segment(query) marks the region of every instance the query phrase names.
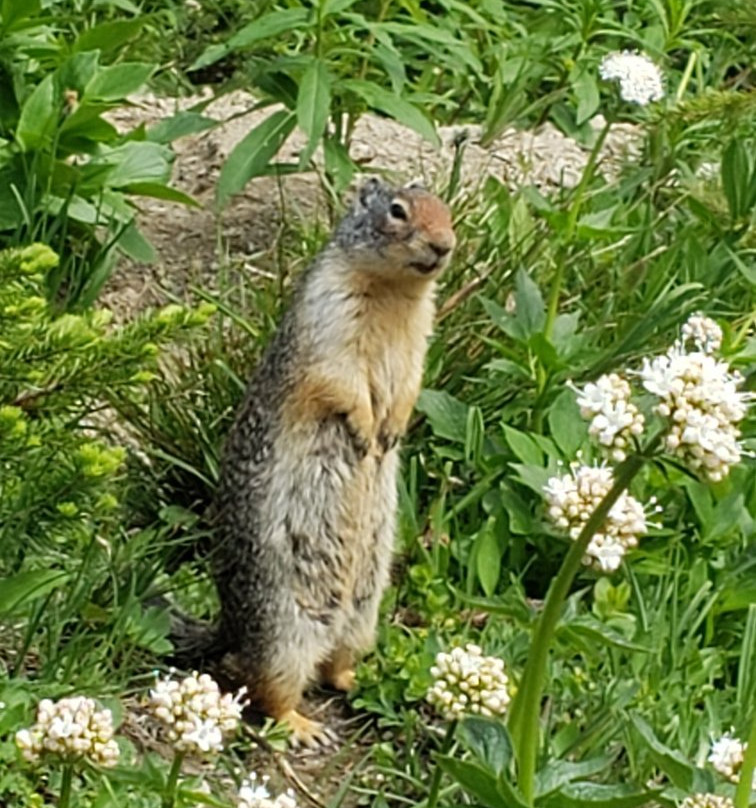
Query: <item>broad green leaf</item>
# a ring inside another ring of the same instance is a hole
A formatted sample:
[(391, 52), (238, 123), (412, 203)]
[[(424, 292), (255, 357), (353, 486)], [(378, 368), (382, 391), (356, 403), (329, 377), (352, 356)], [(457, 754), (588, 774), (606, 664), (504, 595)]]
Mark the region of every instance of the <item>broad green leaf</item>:
[(147, 129), (146, 136), (149, 141), (165, 144), (171, 143), (179, 138), (204, 131), (219, 125), (219, 121), (189, 110), (185, 110), (162, 120)]
[(134, 260), (143, 263), (152, 263), (155, 259), (156, 255), (154, 247), (136, 226), (132, 223), (124, 229), (117, 241), (116, 245), (121, 251)]
[(40, 0), (2, 0), (0, 7), (0, 14), (2, 17), (3, 32), (8, 33), (24, 26), (19, 24), (28, 19), (35, 17), (39, 14), (41, 6)]
[(539, 448), (531, 438), (527, 434), (505, 424), (501, 426), (506, 440), (516, 457), (524, 463), (529, 464), (538, 465), (543, 463), (543, 454)]
[(224, 44), (215, 44), (206, 49), (190, 67), (190, 71), (197, 70), (214, 63), (234, 51), (243, 49), (255, 43), (268, 38), (277, 37), (289, 31), (298, 31), (306, 24), (310, 16), (308, 10), (304, 8), (278, 10), (262, 16), (244, 26)]
[(588, 649), (595, 649), (601, 646), (613, 647), (645, 653), (649, 653), (650, 649), (629, 640), (622, 634), (600, 621), (590, 616), (583, 616), (560, 626), (557, 631), (559, 637), (563, 640), (576, 646), (581, 646)]
[(159, 144), (146, 141), (131, 141), (104, 152), (101, 162), (112, 166), (107, 177), (107, 186), (114, 188), (120, 188), (138, 183), (166, 182), (170, 175), (170, 163), (171, 153), (168, 148)]
[(510, 736), (502, 720), (477, 716), (466, 716), (462, 722), (459, 730), (463, 741), (467, 747), (471, 751), (491, 770), (498, 776), (505, 771), (513, 756), (513, 749)]
[(287, 110), (278, 110), (253, 129), (235, 146), (222, 167), (215, 196), (220, 207), (224, 206), (233, 195), (241, 190), (249, 180), (264, 173), (272, 159), (279, 150), (297, 123), (295, 114)]
[(37, 86), (24, 103), (21, 112), (15, 135), (18, 143), (24, 151), (30, 151), (42, 148), (49, 148), (52, 143), (52, 139), (60, 110), (60, 105), (56, 96), (53, 75), (47, 75)]
[(616, 785), (607, 785), (591, 783), (570, 783), (538, 804), (548, 808), (640, 808), (652, 804), (654, 795), (660, 793), (661, 789), (653, 791), (649, 790), (641, 790), (631, 785), (624, 784)]
[(73, 50), (79, 52), (96, 50), (106, 53), (135, 38), (150, 16), (141, 12), (138, 17), (128, 19), (107, 21), (99, 24), (79, 34), (73, 45)]
[(447, 392), (424, 389), (420, 394), (416, 407), (421, 412), (425, 414), (435, 435), (461, 444), (465, 444), (468, 415), (468, 405), (460, 401)]
[(449, 757), (438, 757), (438, 763), (444, 770), (449, 775), (466, 791), (489, 808), (516, 808), (504, 798), (497, 787), (497, 777), (488, 769), (480, 764), (457, 760)]
[(154, 70), (154, 66), (146, 63), (123, 63), (101, 68), (90, 81), (84, 89), (84, 99), (88, 100), (111, 101), (119, 100), (124, 98), (140, 89), (148, 79)]
[(581, 417), (579, 408), (576, 402), (574, 392), (568, 389), (563, 389), (555, 399), (549, 409), (547, 418), (552, 438), (566, 457), (571, 458), (580, 447), (587, 435), (587, 426)]
[(526, 503), (519, 495), (504, 484), (499, 493), (502, 506), (506, 513), (510, 532), (519, 535), (529, 535), (533, 529), (532, 519), (530, 511)]
[(86, 85), (93, 79), (99, 68), (100, 53), (95, 51), (76, 52), (71, 56), (58, 68), (57, 75), (58, 87), (63, 87), (67, 91), (74, 91), (80, 95), (84, 92)]
[(592, 68), (583, 67), (572, 81), (572, 89), (578, 102), (576, 114), (576, 124), (578, 127), (592, 117), (599, 107), (600, 101), (600, 97), (596, 77), (595, 70)]
[(632, 715), (631, 720), (633, 726), (640, 736), (650, 753), (652, 758), (656, 764), (669, 778), (672, 783), (689, 794), (692, 790), (695, 777), (695, 768), (682, 754), (665, 746), (654, 734), (652, 729), (646, 721), (638, 715)]
[(545, 305), (540, 291), (537, 285), (522, 268), (517, 271), (515, 282), (515, 319), (522, 326), (523, 332), (527, 337), (542, 332), (546, 317)]
[(543, 496), (543, 489), (549, 478), (553, 476), (553, 472), (546, 468), (536, 465), (510, 463), (510, 467), (516, 472), (516, 478), (525, 485), (541, 496)]
[(25, 174), (16, 161), (0, 170), (0, 188), (5, 189), (0, 195), (0, 230), (9, 229), (14, 229), (26, 221), (26, 217), (24, 211), (19, 203), (20, 189), (26, 186)]
[(477, 577), (487, 597), (492, 597), (499, 579), (501, 570), (501, 559), (502, 553), (496, 532), (496, 521), (495, 517), (490, 517), (475, 538), (472, 551), (475, 557)]
[(601, 756), (584, 761), (574, 762), (560, 759), (547, 762), (543, 768), (536, 773), (536, 793), (538, 797), (544, 797), (571, 782), (597, 774), (608, 769), (612, 763), (613, 758), (609, 756)]
[(513, 339), (520, 341), (525, 340), (527, 336), (524, 331), (521, 324), (515, 319), (514, 315), (509, 313), (500, 305), (494, 301), (480, 295), (479, 299), (489, 317), (496, 326), (502, 330), (505, 334)]
[(420, 109), (404, 99), (370, 82), (356, 79), (347, 79), (340, 82), (340, 87), (353, 92), (360, 97), (373, 109), (385, 114), (411, 129), (415, 131), (432, 144), (437, 147), (441, 144), (440, 139), (431, 120)]
[(63, 585), (70, 577), (68, 573), (60, 570), (40, 569), (22, 572), (8, 578), (3, 579), (0, 589), (0, 614), (8, 614), (16, 611), (30, 602), (46, 595), (56, 588)]
[(330, 111), (331, 99), (331, 80), (326, 65), (322, 60), (315, 58), (310, 66), (303, 75), (299, 88), (296, 111), (299, 126), (308, 138), (307, 144), (300, 156), (300, 166), (307, 166), (325, 130)]

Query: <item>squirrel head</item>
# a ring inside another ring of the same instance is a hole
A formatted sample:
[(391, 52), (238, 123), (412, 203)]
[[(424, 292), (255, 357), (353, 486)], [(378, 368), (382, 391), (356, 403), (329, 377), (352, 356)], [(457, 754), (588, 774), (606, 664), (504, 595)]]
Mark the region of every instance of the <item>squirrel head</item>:
[(370, 179), (360, 190), (352, 209), (336, 229), (333, 242), (349, 254), (350, 262), (358, 261), (366, 270), (389, 278), (435, 278), (448, 263), (456, 241), (449, 210), (443, 201), (417, 184), (394, 188), (376, 179)]

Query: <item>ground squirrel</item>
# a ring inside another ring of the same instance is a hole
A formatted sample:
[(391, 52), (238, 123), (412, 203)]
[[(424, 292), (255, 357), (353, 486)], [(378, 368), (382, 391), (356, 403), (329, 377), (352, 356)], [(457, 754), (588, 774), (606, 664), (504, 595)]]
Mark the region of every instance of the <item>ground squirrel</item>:
[(434, 317), (434, 289), (437, 276), (447, 264), (455, 241), (449, 209), (440, 199), (415, 184), (396, 190), (375, 179), (364, 184), (354, 205), (299, 282), (290, 307), (251, 380), (224, 450), (217, 503), (217, 545), (213, 556), (221, 609), (218, 639), (225, 653), (222, 667), (247, 686), (252, 701), (270, 715), (289, 724), (296, 739), (307, 744), (323, 739), (324, 729), (296, 711), (305, 687), (317, 678), (343, 691), (353, 685), (355, 658), (372, 646), (380, 598), (387, 582), (394, 535), (398, 459), (397, 450), (420, 389), (424, 359)]

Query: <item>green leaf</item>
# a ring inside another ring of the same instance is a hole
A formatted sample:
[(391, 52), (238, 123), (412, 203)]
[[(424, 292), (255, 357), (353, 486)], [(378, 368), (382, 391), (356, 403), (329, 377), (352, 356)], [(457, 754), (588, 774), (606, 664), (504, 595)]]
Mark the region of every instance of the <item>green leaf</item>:
[(209, 46), (190, 67), (188, 71), (194, 71), (207, 66), (223, 58), (233, 51), (244, 49), (253, 44), (267, 38), (277, 37), (289, 31), (300, 30), (308, 22), (309, 12), (304, 8), (295, 8), (275, 11), (271, 13), (260, 17), (244, 26), (224, 44)]
[(168, 144), (182, 137), (208, 130), (219, 125), (219, 121), (189, 110), (185, 110), (162, 120), (147, 129), (146, 136), (148, 140), (159, 143)]
[(505, 424), (502, 427), (506, 441), (518, 459), (527, 464), (539, 465), (543, 463), (543, 454), (538, 446), (527, 434)]
[(463, 742), (470, 751), (492, 771), (499, 775), (506, 770), (513, 756), (513, 749), (511, 739), (505, 725), (501, 720), (476, 716), (466, 716), (461, 724), (459, 731)]
[(120, 146), (110, 149), (103, 153), (102, 163), (113, 165), (108, 174), (106, 184), (113, 188), (120, 188), (133, 185), (137, 183), (163, 183), (170, 177), (170, 159), (172, 155), (168, 148), (159, 144), (146, 141), (129, 141)]
[(584, 761), (575, 762), (558, 759), (547, 762), (543, 768), (536, 773), (536, 793), (538, 797), (543, 797), (552, 793), (569, 783), (601, 772), (609, 768), (613, 760), (611, 756), (603, 756)]
[(2, 0), (0, 7), (0, 14), (2, 18), (3, 35), (24, 26), (18, 24), (30, 18), (35, 17), (39, 14), (41, 6), (40, 0)]
[(155, 69), (153, 65), (142, 63), (134, 62), (130, 63), (123, 63), (101, 68), (90, 81), (84, 89), (84, 100), (112, 101), (120, 100), (140, 89), (148, 79)]
[(418, 108), (406, 100), (368, 81), (353, 79), (347, 79), (340, 82), (340, 87), (353, 92), (360, 97), (373, 109), (385, 114), (411, 129), (415, 131), (436, 147), (440, 147), (441, 143), (440, 139), (431, 120)]
[(131, 194), (139, 195), (176, 202), (182, 204), (192, 207), (201, 207), (201, 204), (191, 196), (179, 190), (161, 183), (153, 182), (137, 182), (123, 186), (123, 190)]
[(498, 788), (497, 778), (486, 768), (478, 764), (447, 757), (438, 757), (438, 764), (466, 791), (489, 808), (514, 808), (511, 804), (503, 797)]
[(588, 615), (581, 618), (576, 618), (568, 623), (560, 626), (557, 630), (558, 636), (569, 643), (591, 650), (601, 646), (612, 647), (644, 653), (649, 653), (651, 649), (633, 642), (604, 623)]
[(723, 151), (721, 163), (721, 176), (723, 189), (730, 211), (731, 219), (736, 220), (745, 217), (756, 202), (756, 168), (753, 156), (753, 143), (744, 143), (739, 137), (731, 141)]
[(63, 585), (70, 577), (68, 573), (60, 570), (40, 569), (22, 572), (9, 578), (4, 579), (0, 588), (0, 614), (8, 614), (16, 611), (30, 602), (46, 595), (51, 591)]
[(474, 541), (472, 552), (475, 558), (477, 576), (487, 597), (492, 597), (494, 593), (500, 576), (502, 551), (500, 547), (495, 528), (497, 519), (490, 517), (478, 533)]
[(535, 465), (510, 463), (510, 467), (516, 472), (516, 478), (525, 485), (541, 496), (543, 496), (543, 489), (549, 478), (555, 474), (547, 468)]
[(568, 389), (563, 389), (556, 398), (549, 409), (547, 417), (551, 435), (559, 448), (566, 457), (572, 458), (580, 447), (587, 436), (587, 426), (580, 415), (580, 411), (577, 405), (574, 392)]
[(542, 331), (546, 317), (545, 305), (539, 288), (522, 267), (517, 273), (515, 280), (515, 319), (521, 326), (524, 334), (529, 337)]
[(425, 414), (435, 435), (461, 444), (465, 444), (469, 406), (460, 401), (447, 392), (424, 389), (420, 394), (416, 407), (421, 412)]
[(253, 129), (235, 146), (222, 167), (216, 191), (218, 206), (224, 206), (233, 195), (241, 190), (250, 179), (261, 174), (267, 169), (270, 162), (286, 140), (296, 124), (296, 115), (288, 110), (278, 110)]
[(326, 136), (323, 141), (323, 148), (326, 174), (338, 195), (348, 187), (357, 168), (349, 155), (348, 150), (337, 138)]
[(300, 165), (304, 167), (308, 164), (325, 130), (330, 111), (331, 99), (331, 80), (325, 63), (321, 60), (316, 58), (305, 72), (300, 83), (296, 109), (298, 125), (308, 137), (308, 142), (300, 157)]
[(111, 51), (132, 39), (136, 36), (150, 17), (150, 15), (141, 13), (138, 17), (128, 19), (107, 21), (99, 24), (81, 33), (74, 42), (73, 49), (77, 52), (98, 50), (104, 53)]
[[(133, 223), (131, 223), (121, 234), (116, 244), (121, 251), (134, 260), (143, 263), (151, 263), (155, 260), (156, 254), (153, 246)], [(96, 293), (92, 299), (96, 299)]]
[(15, 134), (16, 140), (24, 151), (31, 151), (37, 149), (50, 148), (60, 109), (59, 103), (55, 93), (54, 78), (52, 74), (47, 76), (39, 83), (23, 105)]
[(685, 757), (678, 752), (667, 747), (657, 739), (648, 723), (638, 715), (632, 715), (631, 720), (632, 724), (648, 749), (656, 765), (663, 770), (673, 784), (687, 793), (692, 791), (695, 778), (696, 770)]
[(580, 70), (579, 74), (572, 82), (572, 89), (578, 102), (576, 116), (576, 125), (579, 126), (592, 117), (599, 107), (600, 101), (599, 91), (595, 76), (595, 71), (586, 67)]
[(529, 535), (533, 529), (532, 519), (530, 511), (526, 503), (519, 495), (504, 484), (501, 488), (499, 495), (502, 505), (507, 515), (509, 528), (510, 532), (519, 535)]
[(585, 782), (569, 784), (540, 803), (545, 808), (639, 808), (653, 803), (653, 797), (662, 791), (641, 790), (631, 785), (626, 784), (614, 785), (606, 785)]

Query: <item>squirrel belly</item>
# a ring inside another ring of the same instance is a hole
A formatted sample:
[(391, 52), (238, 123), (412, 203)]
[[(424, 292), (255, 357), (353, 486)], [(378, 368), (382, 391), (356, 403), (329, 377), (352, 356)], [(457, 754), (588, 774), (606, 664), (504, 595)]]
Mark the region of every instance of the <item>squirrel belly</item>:
[(317, 726), (295, 712), (304, 691), (317, 677), (343, 690), (352, 685), (354, 661), (372, 646), (381, 596), (388, 581), (397, 506), (398, 442), (404, 433), (421, 385), (424, 357), (433, 322), (435, 281), (455, 243), (448, 209), (437, 197), (417, 188), (393, 189), (374, 181), (364, 187), (358, 202), (301, 280), (290, 307), (250, 383), (225, 448), (218, 494), (214, 571), (221, 604), (218, 646), (226, 649), (223, 671), (248, 687), (252, 699), (267, 713), (288, 723), (305, 743), (323, 735)]

